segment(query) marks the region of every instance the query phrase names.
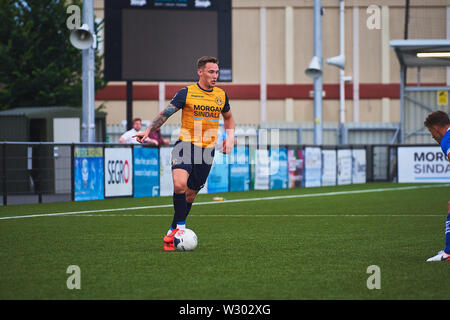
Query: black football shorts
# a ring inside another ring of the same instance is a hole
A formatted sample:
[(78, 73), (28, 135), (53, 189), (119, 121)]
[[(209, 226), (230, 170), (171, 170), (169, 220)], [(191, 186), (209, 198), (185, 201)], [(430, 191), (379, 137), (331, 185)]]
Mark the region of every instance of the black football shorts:
[(189, 173), (189, 177), (187, 183), (188, 188), (198, 191), (203, 188), (205, 184), (212, 166), (215, 152), (215, 148), (204, 148), (197, 146), (190, 142), (178, 140), (175, 144), (172, 153), (172, 169), (184, 169)]

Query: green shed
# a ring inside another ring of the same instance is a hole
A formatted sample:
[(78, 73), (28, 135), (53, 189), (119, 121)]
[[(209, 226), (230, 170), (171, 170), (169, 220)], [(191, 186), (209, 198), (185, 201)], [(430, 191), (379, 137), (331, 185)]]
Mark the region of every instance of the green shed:
[[(0, 112), (0, 141), (20, 141), (43, 142), (80, 142), (81, 132), (82, 109), (78, 108), (61, 106), (62, 107), (24, 107), (11, 109)], [(106, 113), (97, 111), (95, 114), (96, 136), (96, 142), (102, 142), (106, 141)]]
[[(3, 162), (5, 158), (7, 189), (8, 193), (25, 194), (33, 193), (44, 194), (71, 193), (70, 177), (72, 168), (70, 146), (64, 146), (41, 144), (36, 145), (16, 144), (8, 144), (0, 149), (0, 162), (3, 168)], [(71, 107), (62, 106), (60, 107), (26, 107), (16, 108), (0, 112), (0, 141), (15, 142), (42, 142), (67, 143), (76, 143), (81, 141), (81, 129), (82, 109)], [(106, 138), (106, 112), (95, 112), (96, 142), (104, 142)], [(4, 189), (2, 183), (0, 190)]]

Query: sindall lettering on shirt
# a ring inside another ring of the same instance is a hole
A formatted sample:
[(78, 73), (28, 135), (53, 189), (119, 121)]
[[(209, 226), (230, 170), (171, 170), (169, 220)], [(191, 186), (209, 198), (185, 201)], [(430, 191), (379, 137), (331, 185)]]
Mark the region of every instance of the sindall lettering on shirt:
[(221, 107), (197, 105), (194, 105), (194, 116), (201, 117), (208, 117), (219, 118), (222, 109)]

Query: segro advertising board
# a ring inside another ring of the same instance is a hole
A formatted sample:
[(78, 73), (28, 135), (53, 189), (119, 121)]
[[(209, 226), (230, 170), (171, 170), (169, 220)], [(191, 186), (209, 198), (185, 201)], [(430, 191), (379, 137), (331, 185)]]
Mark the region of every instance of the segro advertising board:
[(105, 177), (105, 197), (128, 196), (133, 196), (133, 173), (132, 150), (131, 148), (105, 148), (104, 159), (105, 169), (104, 167)]

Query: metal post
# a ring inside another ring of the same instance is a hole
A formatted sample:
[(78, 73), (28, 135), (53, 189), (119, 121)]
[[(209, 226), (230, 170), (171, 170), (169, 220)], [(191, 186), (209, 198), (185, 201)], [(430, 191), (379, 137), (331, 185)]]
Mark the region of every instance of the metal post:
[[(95, 54), (93, 46), (92, 46), (82, 51), (82, 142), (95, 142), (96, 139), (95, 134), (95, 80)], [(88, 25), (90, 32), (95, 33), (94, 26), (94, 9), (93, 0), (83, 0), (83, 22)]]
[[(323, 128), (322, 125), (322, 99), (323, 83), (322, 74), (314, 78), (314, 145), (322, 145)], [(322, 37), (321, 14), (322, 16), (321, 0), (315, 0), (314, 3), (314, 56), (319, 57), (319, 63), (322, 70)]]
[[(447, 18), (446, 21), (446, 39), (450, 39), (450, 18)], [(446, 85), (449, 86), (450, 86), (450, 67), (446, 67)], [(450, 6), (447, 6), (446, 9), (446, 17), (450, 17)]]
[(166, 94), (165, 82), (159, 82), (158, 86), (159, 88), (159, 111), (165, 110), (163, 109), (167, 106), (165, 106), (165, 92)]
[(406, 67), (403, 65), (401, 65), (400, 72), (400, 143), (404, 143), (405, 131), (405, 100), (404, 96), (405, 88), (405, 77)]
[(133, 110), (132, 104), (133, 102), (133, 97), (132, 99), (133, 91), (133, 85), (132, 81), (127, 81), (126, 84), (126, 100), (127, 98), (126, 107), (127, 126), (127, 130), (131, 130), (132, 126)]
[(353, 122), (359, 122), (359, 7), (353, 7)]
[(260, 122), (262, 123), (266, 121), (267, 96), (267, 73), (266, 58), (267, 60), (266, 52), (267, 48), (266, 47), (266, 7), (262, 7), (260, 10)]
[(5, 142), (2, 146), (2, 162), (3, 186), (3, 205), (6, 206), (7, 204), (7, 182), (6, 163), (6, 144)]
[[(292, 85), (294, 82), (294, 18), (294, 10), (292, 6), (287, 6), (285, 9), (285, 83), (288, 85)], [(285, 121), (294, 121), (294, 98), (285, 98)]]
[[(410, 0), (406, 0), (405, 9), (405, 17), (404, 34), (404, 38), (405, 40), (408, 39), (409, 35), (409, 27), (410, 9)], [(407, 71), (405, 68), (404, 73), (405, 80), (404, 83), (405, 85), (407, 81), (406, 80)]]
[(409, 24), (409, 20), (410, 4), (410, 0), (406, 0), (405, 9), (405, 17), (404, 34), (404, 38), (405, 40), (408, 39)]
[[(344, 136), (344, 127), (343, 127), (345, 120), (345, 71), (341, 68), (339, 69), (340, 77), (340, 111), (339, 120), (340, 118), (339, 125), (339, 138), (340, 136), (339, 143), (342, 144), (347, 144)], [(344, 44), (345, 39), (344, 36), (345, 31), (344, 28), (344, 1), (340, 0), (340, 57), (345, 55), (344, 49), (345, 51)]]
[(301, 128), (297, 128), (297, 144), (300, 145), (302, 144), (302, 130)]
[(417, 70), (417, 87), (420, 87), (421, 85), (421, 67), (418, 67)]
[(43, 154), (44, 154), (42, 145), (40, 142), (37, 147), (38, 149), (38, 153), (37, 151), (38, 157), (37, 161), (38, 165), (37, 169), (38, 183), (38, 203), (42, 203), (42, 197), (43, 181), (42, 176), (43, 162)]
[(374, 182), (375, 181), (374, 176), (374, 153), (375, 147), (376, 146), (372, 145), (370, 147), (370, 157), (367, 157), (367, 159), (370, 159), (370, 167), (368, 164), (368, 168), (370, 168), (370, 182)]
[(75, 180), (75, 172), (74, 174), (75, 167), (75, 163), (74, 159), (75, 153), (75, 146), (73, 142), (71, 145), (71, 200), (74, 201), (75, 199), (75, 184), (74, 186)]

